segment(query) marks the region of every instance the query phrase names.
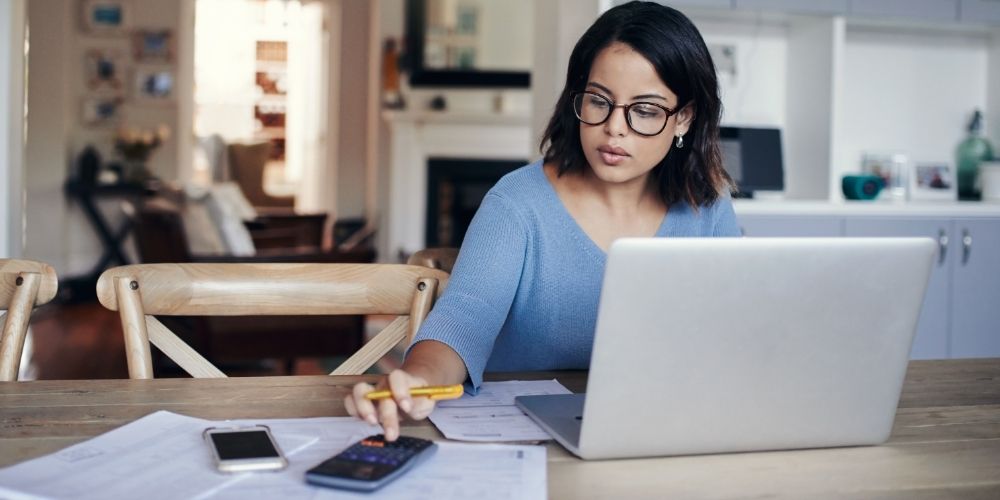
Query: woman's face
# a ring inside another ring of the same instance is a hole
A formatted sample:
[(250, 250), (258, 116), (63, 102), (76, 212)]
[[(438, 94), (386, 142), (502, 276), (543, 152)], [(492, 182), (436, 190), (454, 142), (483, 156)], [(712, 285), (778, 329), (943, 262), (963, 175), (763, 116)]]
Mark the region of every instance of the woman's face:
[[(661, 162), (671, 148), (676, 135), (686, 133), (692, 117), (690, 105), (666, 118), (666, 125), (658, 135), (644, 136), (629, 128), (623, 107), (615, 107), (606, 121), (595, 126), (580, 122), (580, 137), (585, 156), (594, 174), (605, 183), (625, 183), (645, 180), (650, 170)], [(657, 104), (677, 111), (678, 98), (659, 77), (653, 65), (644, 57), (624, 43), (616, 42), (599, 52), (594, 60), (588, 80), (586, 91), (605, 97), (616, 106), (638, 102)], [(633, 126), (646, 115), (641, 108), (633, 108)], [(589, 97), (591, 107), (607, 106), (603, 101)]]

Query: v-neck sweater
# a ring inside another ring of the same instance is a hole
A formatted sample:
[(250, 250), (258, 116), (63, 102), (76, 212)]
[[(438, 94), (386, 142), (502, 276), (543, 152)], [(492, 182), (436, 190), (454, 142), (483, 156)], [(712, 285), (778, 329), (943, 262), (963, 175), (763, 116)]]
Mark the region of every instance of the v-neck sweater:
[[(468, 228), (446, 289), (417, 332), (413, 343), (434, 339), (449, 346), (464, 360), (472, 392), (479, 389), (484, 371), (533, 371), (589, 368), (600, 292), (607, 255), (583, 230), (567, 210), (547, 177), (540, 160), (505, 175), (486, 195)], [(695, 211), (687, 203), (676, 203), (670, 206), (656, 233), (656, 237), (692, 237), (737, 236), (741, 233), (729, 197), (724, 197)], [(668, 307), (665, 303), (664, 321), (669, 321)]]

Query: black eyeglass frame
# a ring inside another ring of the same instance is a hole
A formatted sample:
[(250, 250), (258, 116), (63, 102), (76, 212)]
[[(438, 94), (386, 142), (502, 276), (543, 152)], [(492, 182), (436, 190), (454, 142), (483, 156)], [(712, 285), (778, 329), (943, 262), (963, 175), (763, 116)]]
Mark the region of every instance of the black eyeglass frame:
[[(678, 111), (656, 103), (645, 101), (638, 101), (627, 104), (617, 104), (609, 98), (599, 93), (588, 91), (582, 91), (572, 94), (571, 104), (576, 118), (582, 123), (593, 126), (604, 124), (611, 116), (616, 108), (623, 108), (627, 124), (630, 130), (642, 136), (649, 137), (655, 136), (661, 134), (669, 121), (669, 118), (677, 113)], [(632, 126), (630, 115), (630, 109), (637, 105), (646, 105), (658, 107), (666, 113), (666, 117), (661, 128), (657, 132), (650, 134), (644, 133), (637, 130)], [(591, 123), (586, 121), (580, 116), (580, 112), (577, 108), (577, 100), (584, 95), (595, 96), (609, 103), (609, 110), (604, 119), (598, 122)]]

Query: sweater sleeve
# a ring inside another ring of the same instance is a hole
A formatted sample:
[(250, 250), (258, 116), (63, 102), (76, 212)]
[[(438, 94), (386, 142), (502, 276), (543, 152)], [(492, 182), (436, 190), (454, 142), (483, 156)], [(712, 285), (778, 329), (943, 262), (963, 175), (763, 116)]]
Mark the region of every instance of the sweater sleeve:
[(426, 340), (435, 340), (450, 346), (464, 361), (473, 392), (478, 390), (496, 339), (508, 315), (521, 279), (528, 239), (527, 226), (508, 200), (492, 192), (487, 194), (472, 221), (467, 232), (447, 287), (416, 334), (413, 344)]
[(726, 196), (718, 199), (715, 204), (714, 209), (714, 213), (713, 236), (742, 236), (742, 231), (737, 221), (731, 197)]

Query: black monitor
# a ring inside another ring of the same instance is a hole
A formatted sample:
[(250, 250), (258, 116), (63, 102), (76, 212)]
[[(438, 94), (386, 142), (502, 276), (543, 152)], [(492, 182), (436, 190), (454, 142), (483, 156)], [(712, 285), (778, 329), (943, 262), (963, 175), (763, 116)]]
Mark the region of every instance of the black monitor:
[(783, 160), (781, 137), (781, 130), (776, 128), (740, 127), (722, 126), (720, 133), (721, 145), (724, 168), (736, 183), (739, 190), (737, 197), (752, 197), (753, 191), (780, 191), (784, 189)]

